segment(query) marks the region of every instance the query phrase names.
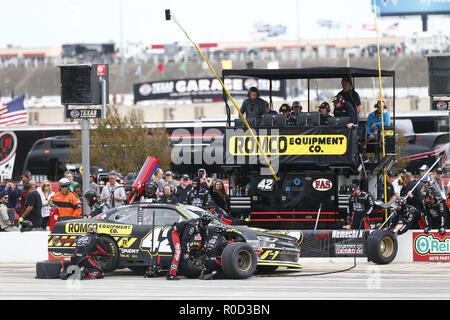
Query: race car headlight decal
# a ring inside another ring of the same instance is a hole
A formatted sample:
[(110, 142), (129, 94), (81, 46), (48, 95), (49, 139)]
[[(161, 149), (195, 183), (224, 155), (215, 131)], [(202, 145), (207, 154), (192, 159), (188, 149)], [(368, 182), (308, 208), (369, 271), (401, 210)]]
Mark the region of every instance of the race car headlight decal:
[(264, 236), (260, 236), (258, 235), (257, 237), (260, 242), (261, 247), (268, 247), (274, 244), (278, 239), (276, 238)]

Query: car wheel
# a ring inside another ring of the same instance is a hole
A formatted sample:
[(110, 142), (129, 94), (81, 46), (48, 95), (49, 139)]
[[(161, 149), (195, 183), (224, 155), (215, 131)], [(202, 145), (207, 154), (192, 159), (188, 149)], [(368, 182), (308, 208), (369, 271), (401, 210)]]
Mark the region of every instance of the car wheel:
[(388, 264), (394, 260), (396, 256), (398, 248), (398, 243), (396, 238), (392, 232), (387, 230), (377, 230), (370, 233), (367, 239), (367, 244), (368, 256), (369, 260), (375, 263), (380, 264)]
[(240, 242), (232, 243), (225, 247), (221, 257), (222, 269), (226, 276), (233, 279), (244, 279), (250, 277), (255, 272), (257, 264), (257, 257), (255, 252), (252, 246), (246, 243)]
[(117, 269), (119, 264), (119, 260), (120, 256), (117, 244), (112, 238), (105, 236), (99, 236), (99, 242), (101, 243), (100, 247), (107, 253), (107, 257), (100, 254), (94, 257), (94, 261), (106, 272), (111, 272)]
[(179, 270), (180, 268), (180, 273), (188, 278), (198, 278), (200, 275), (202, 270), (203, 262), (203, 257), (199, 255), (191, 254), (190, 258), (187, 260), (182, 259), (180, 262)]

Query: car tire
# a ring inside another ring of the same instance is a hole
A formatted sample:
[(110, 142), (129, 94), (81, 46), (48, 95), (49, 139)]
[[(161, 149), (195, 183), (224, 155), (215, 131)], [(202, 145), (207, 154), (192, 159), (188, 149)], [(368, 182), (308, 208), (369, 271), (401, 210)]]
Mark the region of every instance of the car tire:
[(120, 256), (119, 251), (117, 244), (115, 240), (107, 236), (99, 236), (99, 241), (101, 244), (101, 248), (109, 255), (105, 257), (100, 254), (94, 257), (94, 261), (102, 268), (104, 272), (112, 272), (118, 268)]
[(60, 277), (60, 272), (63, 267), (63, 261), (57, 260), (44, 260), (46, 261), (41, 261), (36, 263), (36, 278), (39, 279), (55, 279)]
[(201, 267), (194, 264), (190, 259), (186, 260), (182, 259), (179, 266), (180, 272), (183, 275), (188, 278), (197, 278), (200, 276), (202, 269)]
[(398, 249), (398, 244), (397, 240), (395, 236), (391, 231), (385, 230), (377, 230), (370, 233), (367, 239), (367, 253), (369, 261), (371, 261), (377, 264), (388, 264), (394, 260), (396, 256)]
[(225, 247), (221, 257), (222, 269), (226, 277), (234, 279), (244, 279), (249, 277), (253, 275), (256, 270), (257, 264), (257, 257), (255, 252), (252, 246), (246, 243), (242, 242), (235, 242), (237, 243), (232, 243)]

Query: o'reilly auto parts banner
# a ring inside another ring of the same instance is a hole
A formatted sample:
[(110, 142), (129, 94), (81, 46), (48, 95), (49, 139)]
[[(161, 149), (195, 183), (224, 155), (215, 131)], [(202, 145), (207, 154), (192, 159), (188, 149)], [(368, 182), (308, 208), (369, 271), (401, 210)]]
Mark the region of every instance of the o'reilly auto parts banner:
[(450, 238), (447, 234), (441, 235), (437, 232), (431, 232), (428, 234), (421, 232), (413, 232), (413, 261), (436, 261), (434, 262), (450, 261)]
[[(218, 99), (223, 99), (223, 89), (218, 79), (214, 78), (188, 78), (186, 79), (170, 80), (139, 83), (133, 85), (134, 101), (136, 103), (140, 101), (163, 99), (189, 99), (193, 100)], [(228, 78), (224, 80), (225, 86), (232, 96), (245, 96), (251, 87), (257, 87), (262, 96), (268, 96), (270, 91), (270, 81), (265, 79), (243, 78)], [(286, 99), (286, 80), (272, 80), (272, 96), (277, 96)]]

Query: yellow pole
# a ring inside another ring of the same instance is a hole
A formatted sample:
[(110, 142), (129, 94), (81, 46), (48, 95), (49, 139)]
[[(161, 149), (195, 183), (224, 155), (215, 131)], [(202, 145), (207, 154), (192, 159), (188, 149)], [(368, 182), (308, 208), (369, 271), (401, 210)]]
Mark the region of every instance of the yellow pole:
[(256, 138), (256, 136), (241, 112), (235, 101), (214, 69), (193, 40), (189, 36), (182, 26), (178, 22), (176, 18), (171, 13), (170, 16), (190, 41), (209, 67), (219, 81), (223, 88), (235, 107), (243, 121), (246, 126), (250, 132), (257, 146), (264, 158), (267, 164), (270, 169), (275, 181), (279, 180), (267, 156), (261, 147), (259, 142)]
[[(377, 16), (377, 9), (376, 0), (373, 0), (374, 6), (375, 25), (376, 29), (377, 51), (378, 66), (379, 80), (380, 92), (379, 92), (382, 110), (381, 108), (381, 120), (382, 128), (381, 132), (382, 146), (382, 155), (384, 158), (385, 154), (385, 142), (384, 133), (385, 135), (384, 128), (384, 104), (382, 92), (381, 66), (380, 58), (379, 39), (378, 25)], [(385, 167), (383, 171), (384, 183), (384, 202), (387, 203), (386, 177), (386, 170)], [(385, 209), (385, 219), (387, 219), (387, 209)]]

